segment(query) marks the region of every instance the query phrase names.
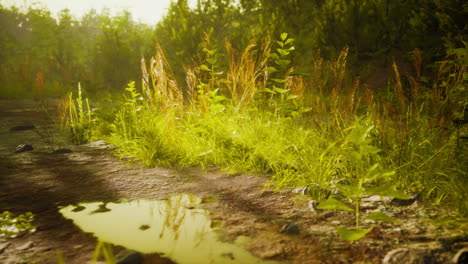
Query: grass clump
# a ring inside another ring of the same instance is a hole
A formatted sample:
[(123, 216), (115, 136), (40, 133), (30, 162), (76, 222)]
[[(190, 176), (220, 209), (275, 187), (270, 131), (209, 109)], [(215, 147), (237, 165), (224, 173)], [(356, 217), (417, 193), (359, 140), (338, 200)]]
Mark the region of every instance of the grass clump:
[[(129, 83), (123, 101), (108, 121), (112, 132), (109, 140), (117, 146), (120, 155), (135, 157), (148, 166), (219, 166), (229, 171), (267, 173), (271, 176), (271, 183), (275, 188), (309, 186), (315, 199), (326, 199), (336, 182), (346, 180), (352, 183), (358, 194), (351, 196), (357, 205), (362, 195), (374, 192), (365, 185), (371, 181), (373, 186), (419, 193), (425, 200), (457, 208), (462, 215), (468, 214), (466, 191), (468, 185), (463, 157), (466, 147), (460, 141), (460, 135), (466, 134), (466, 128), (453, 122), (464, 117), (466, 101), (461, 94), (466, 94), (466, 64), (453, 54), (440, 64), (439, 73), (436, 79), (425, 78), (416, 67), (414, 75), (407, 73), (401, 74), (397, 66), (393, 64), (394, 80), (380, 90), (371, 90), (346, 74), (347, 48), (343, 50), (335, 61), (325, 61), (318, 56), (314, 60), (314, 69), (308, 73), (301, 73), (290, 65), (287, 58), (294, 49), (294, 40), (284, 33), (273, 46), (269, 41), (259, 44), (253, 41), (240, 53), (226, 43), (226, 56), (219, 55), (220, 45), (213, 43), (207, 35), (199, 61), (186, 69), (186, 86), (178, 84), (160, 47), (147, 65), (142, 59), (143, 89), (138, 92), (133, 82)], [(79, 123), (92, 124), (93, 116), (78, 104), (70, 114)], [(414, 52), (415, 65), (420, 67), (420, 54)]]

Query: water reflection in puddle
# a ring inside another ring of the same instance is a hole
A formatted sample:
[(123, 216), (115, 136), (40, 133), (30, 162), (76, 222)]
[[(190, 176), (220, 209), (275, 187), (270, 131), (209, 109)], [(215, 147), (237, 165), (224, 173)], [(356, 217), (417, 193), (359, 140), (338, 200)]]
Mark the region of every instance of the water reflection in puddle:
[(218, 235), (212, 227), (212, 222), (208, 215), (208, 211), (196, 207), (202, 203), (202, 198), (193, 195), (185, 194), (173, 195), (167, 200), (140, 200), (117, 203), (82, 203), (76, 206), (71, 205), (61, 209), (60, 213), (65, 217), (74, 221), (83, 231), (93, 233), (100, 240), (144, 253), (159, 253), (180, 264), (233, 263), (276, 263), (272, 261), (263, 261), (255, 257), (238, 243), (231, 244), (218, 241)]

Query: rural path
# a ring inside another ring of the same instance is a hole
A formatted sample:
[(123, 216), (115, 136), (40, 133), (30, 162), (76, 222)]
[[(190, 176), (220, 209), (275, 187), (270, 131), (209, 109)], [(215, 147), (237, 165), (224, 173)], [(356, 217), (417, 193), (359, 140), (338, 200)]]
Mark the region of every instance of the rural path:
[[(233, 242), (239, 235), (250, 237), (251, 241), (247, 246), (248, 250), (261, 259), (282, 261), (286, 263), (381, 263), (385, 255), (391, 250), (412, 245), (421, 256), (432, 261), (427, 263), (445, 263), (460, 248), (467, 245), (466, 238), (460, 240), (456, 229), (447, 239), (453, 238), (448, 246), (441, 242), (437, 227), (420, 223), (417, 212), (422, 211), (419, 204), (395, 208), (395, 216), (403, 220), (404, 225), (383, 224), (375, 225), (374, 230), (365, 238), (356, 242), (342, 241), (334, 231), (337, 225), (353, 226), (354, 214), (347, 212), (312, 211), (307, 204), (297, 199), (290, 189), (277, 191), (263, 187), (267, 180), (266, 176), (242, 174), (231, 175), (216, 168), (198, 169), (145, 168), (134, 162), (120, 160), (112, 155), (112, 148), (100, 141), (78, 146), (70, 145), (64, 147), (71, 149), (71, 153), (54, 154), (47, 146), (55, 131), (50, 119), (35, 101), (4, 101), (0, 102), (0, 212), (9, 211), (16, 215), (27, 212), (34, 212), (37, 231), (14, 238), (0, 237), (0, 263), (57, 263), (57, 252), (62, 251), (66, 263), (86, 263), (90, 260), (97, 241), (92, 235), (83, 232), (58, 212), (58, 208), (72, 204), (101, 201), (110, 202), (125, 199), (166, 199), (172, 194), (188, 193), (203, 197), (214, 197), (216, 201), (202, 205), (203, 209), (209, 210), (211, 219), (220, 221), (223, 231), (223, 240)], [(145, 258), (145, 263), (173, 263), (154, 254)], [(15, 154), (16, 145), (31, 144), (35, 150)], [(35, 125), (34, 130), (10, 131), (18, 125)], [(294, 232), (284, 232), (284, 226), (298, 226)], [(54, 114), (53, 102), (48, 113)]]

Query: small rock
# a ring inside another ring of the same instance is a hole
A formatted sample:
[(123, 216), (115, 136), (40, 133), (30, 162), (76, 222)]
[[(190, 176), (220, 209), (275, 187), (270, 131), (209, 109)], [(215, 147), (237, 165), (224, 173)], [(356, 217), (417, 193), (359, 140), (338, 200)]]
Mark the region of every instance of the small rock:
[(377, 195), (370, 195), (372, 196), (365, 197), (360, 201), (362, 202), (378, 202), (382, 201), (381, 196)]
[(360, 204), (360, 208), (363, 210), (370, 210), (377, 209), (379, 204), (378, 202), (364, 202)]
[(144, 231), (150, 228), (150, 226), (145, 224), (141, 225), (141, 227), (140, 225), (139, 230)]
[(10, 128), (10, 131), (14, 132), (18, 131), (22, 131), (35, 129), (35, 126), (31, 124), (26, 124), (28, 125), (21, 125)]
[(103, 140), (99, 140), (97, 141), (91, 142), (87, 144), (83, 145), (86, 146), (97, 148), (104, 149), (108, 149), (113, 148), (110, 145)]
[(341, 221), (336, 220), (332, 220), (334, 221), (331, 221), (331, 223), (337, 225), (341, 225)]
[(298, 234), (300, 233), (299, 226), (297, 224), (291, 223), (287, 223), (289, 224), (286, 224), (282, 227), (280, 232), (282, 233), (289, 234)]
[(6, 248), (8, 248), (8, 246), (12, 243), (8, 242), (4, 242), (6, 243), (1, 243), (0, 246), (0, 254), (3, 253)]
[(319, 202), (315, 200), (311, 200), (309, 201), (308, 202), (308, 207), (312, 212), (316, 212), (316, 207), (319, 203)]
[(402, 199), (394, 198), (391, 200), (390, 204), (396, 206), (409, 206), (413, 204), (413, 203), (419, 199), (419, 195), (417, 194), (409, 194), (411, 198), (406, 200)]
[(292, 193), (306, 195), (308, 193), (309, 189), (309, 187), (305, 186), (300, 186), (302, 187), (298, 187), (292, 190)]
[(16, 151), (14, 152), (19, 153), (29, 151), (33, 150), (33, 149), (32, 145), (26, 144), (21, 144), (16, 147)]
[(130, 250), (123, 250), (117, 254), (115, 258), (117, 264), (139, 264), (143, 263), (144, 259), (144, 255), (136, 251)]
[(65, 148), (61, 148), (56, 150), (52, 153), (55, 154), (64, 154), (70, 153), (74, 152), (70, 149)]
[(467, 264), (468, 262), (468, 247), (465, 247), (458, 251), (454, 257), (453, 256), (452, 263), (457, 264)]
[(16, 249), (21, 251), (26, 250), (32, 247), (35, 244), (31, 241), (29, 241), (17, 247)]
[(387, 253), (382, 262), (382, 264), (404, 264), (402, 263), (409, 264), (423, 264), (425, 259), (426, 258), (422, 255), (422, 251), (406, 248), (399, 248), (392, 250)]

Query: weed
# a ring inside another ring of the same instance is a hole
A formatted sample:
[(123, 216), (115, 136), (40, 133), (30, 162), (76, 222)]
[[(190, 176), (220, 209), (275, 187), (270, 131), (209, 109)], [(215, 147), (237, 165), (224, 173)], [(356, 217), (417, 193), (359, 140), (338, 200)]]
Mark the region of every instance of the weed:
[[(459, 99), (455, 105), (450, 104), (463, 92), (458, 88), (465, 86), (464, 72), (466, 68), (459, 65), (457, 60), (445, 63), (450, 68), (441, 67), (440, 79), (434, 80), (433, 89), (419, 70), (414, 77), (408, 73), (400, 74), (397, 64), (393, 65), (395, 80), (389, 83), (385, 91), (373, 91), (362, 87), (358, 78), (352, 79), (346, 71), (348, 48), (343, 49), (336, 61), (324, 61), (318, 54), (314, 61), (315, 68), (308, 75), (296, 72), (288, 61), (294, 40), (283, 33), (277, 43), (279, 47), (272, 53), (268, 40), (260, 47), (253, 41), (239, 54), (226, 42), (227, 64), (222, 63), (219, 47), (206, 40), (201, 61), (192, 66), (187, 66), (187, 90), (177, 84), (163, 53), (159, 46), (148, 68), (142, 59), (143, 89), (138, 92), (134, 83), (129, 83), (121, 104), (115, 108), (113, 116), (105, 118), (112, 128), (111, 142), (118, 147), (119, 155), (135, 157), (146, 165), (191, 166), (204, 167), (216, 165), (232, 171), (271, 173), (271, 185), (277, 188), (288, 187), (309, 186), (315, 199), (324, 199), (333, 188), (333, 182), (343, 178), (351, 182), (350, 186), (338, 185), (342, 193), (346, 192), (356, 205), (357, 223), (359, 227), (359, 201), (363, 196), (380, 191), (382, 196), (399, 194), (390, 182), (405, 190), (419, 193), (424, 200), (454, 206), (463, 214), (467, 213), (466, 196), (467, 181), (458, 135), (464, 133), (463, 127), (456, 127), (449, 119), (459, 116), (463, 103)], [(76, 139), (88, 138), (93, 132), (95, 118), (79, 92), (77, 99), (69, 97), (69, 122), (76, 124), (72, 128)], [(416, 67), (421, 64), (420, 55), (414, 53)], [(356, 116), (366, 116), (356, 124)], [(405, 76), (410, 85), (405, 85)]]
[(94, 122), (93, 117), (92, 111), (90, 106), (88, 98), (82, 98), (82, 91), (80, 83), (78, 83), (78, 95), (76, 99), (73, 96), (72, 92), (69, 93), (64, 105), (62, 107), (60, 112), (59, 110), (60, 125), (62, 129), (69, 129), (70, 133), (71, 141), (76, 144), (83, 144), (88, 142), (91, 137), (92, 130)]
[[(388, 182), (388, 177), (393, 175), (396, 172), (383, 169), (376, 156), (380, 151), (377, 147), (373, 146), (369, 135), (374, 126), (366, 127), (357, 124), (352, 130), (348, 137), (346, 142), (349, 147), (345, 154), (345, 160), (347, 164), (347, 170), (352, 176), (347, 178), (350, 180), (350, 184), (336, 184), (336, 186), (343, 195), (355, 203), (354, 210), (332, 196), (326, 201), (318, 205), (316, 209), (327, 209), (349, 211), (355, 211), (355, 229), (349, 229), (342, 227), (338, 227), (337, 231), (342, 238), (346, 240), (352, 241), (360, 239), (373, 229), (371, 228), (364, 229), (360, 227), (360, 204), (362, 197), (370, 195), (377, 195), (402, 199), (409, 199), (410, 197), (404, 193), (397, 190), (394, 184), (381, 182), (387, 180)], [(380, 212), (374, 212), (367, 216), (368, 219), (393, 222), (395, 220)]]

